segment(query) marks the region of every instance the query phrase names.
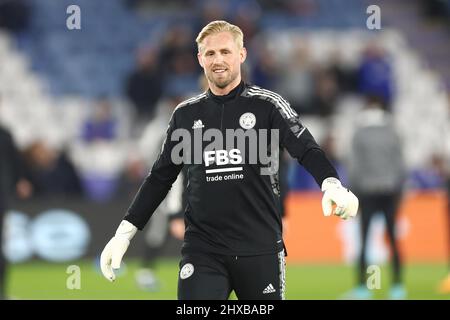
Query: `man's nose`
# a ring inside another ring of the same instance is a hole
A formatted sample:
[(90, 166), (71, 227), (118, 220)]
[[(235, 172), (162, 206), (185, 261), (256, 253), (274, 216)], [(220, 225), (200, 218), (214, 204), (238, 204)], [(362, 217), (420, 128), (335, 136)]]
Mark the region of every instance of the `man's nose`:
[(223, 63), (223, 59), (224, 60), (222, 55), (220, 54), (216, 54), (214, 58), (213, 64), (214, 63), (215, 65), (219, 64), (219, 65)]

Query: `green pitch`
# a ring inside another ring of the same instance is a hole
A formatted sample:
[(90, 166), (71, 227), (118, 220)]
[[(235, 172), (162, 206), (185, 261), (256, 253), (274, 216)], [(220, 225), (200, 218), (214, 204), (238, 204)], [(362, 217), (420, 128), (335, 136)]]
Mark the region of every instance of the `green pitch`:
[[(11, 265), (8, 274), (8, 294), (11, 299), (153, 299), (176, 299), (178, 264), (177, 260), (163, 259), (156, 265), (155, 272), (161, 283), (160, 290), (153, 292), (146, 292), (139, 289), (135, 281), (135, 272), (139, 266), (138, 261), (128, 261), (115, 283), (110, 283), (103, 278), (93, 261), (84, 260), (68, 264), (52, 264), (38, 261), (21, 264)], [(286, 299), (341, 299), (344, 293), (350, 289), (354, 283), (355, 275), (355, 268), (343, 265), (287, 265), (286, 278)], [(447, 269), (445, 264), (415, 264), (406, 266), (404, 276), (409, 299), (450, 299), (450, 295), (441, 295), (437, 293), (436, 288), (439, 282), (446, 275)], [(386, 299), (389, 288), (391, 275), (389, 267), (385, 266), (381, 270), (381, 289), (374, 290), (376, 299)], [(71, 270), (67, 273), (69, 265), (78, 265), (80, 273), (79, 281), (75, 280), (76, 274)], [(80, 289), (67, 289), (67, 283), (71, 287), (80, 285)]]

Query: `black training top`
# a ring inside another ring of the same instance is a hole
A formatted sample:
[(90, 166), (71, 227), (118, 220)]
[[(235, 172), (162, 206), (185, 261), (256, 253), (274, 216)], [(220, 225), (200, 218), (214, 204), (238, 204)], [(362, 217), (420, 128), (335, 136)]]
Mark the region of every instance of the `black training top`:
[[(262, 130), (278, 129), (280, 148), (286, 148), (291, 155), (312, 174), (319, 186), (326, 177), (338, 177), (336, 171), (310, 133), (301, 123), (298, 115), (282, 97), (274, 92), (242, 82), (226, 96), (216, 96), (209, 90), (195, 97), (180, 103), (173, 113), (161, 152), (150, 173), (145, 180), (132, 203), (125, 218), (140, 229), (144, 227), (150, 217), (165, 197), (183, 166), (187, 167), (188, 184), (186, 190), (187, 206), (185, 210), (185, 219), (186, 229), (183, 247), (184, 252), (199, 251), (230, 255), (255, 255), (279, 252), (283, 248), (281, 216), (279, 210), (279, 189), (277, 172), (267, 175), (261, 175), (261, 169), (268, 167), (267, 162), (260, 159), (255, 163), (251, 151), (255, 146), (270, 150), (270, 136), (265, 140), (258, 134)], [(196, 142), (195, 138), (207, 133), (209, 129), (215, 129), (226, 137), (226, 129), (236, 129), (246, 133), (254, 129), (257, 142), (241, 144), (232, 139), (233, 144), (228, 146), (224, 140), (222, 148), (216, 146), (205, 149), (215, 138), (207, 137), (201, 141), (200, 160), (195, 161)], [(180, 142), (171, 135), (177, 129), (186, 129), (192, 138), (186, 149), (179, 151)], [(178, 163), (172, 156), (172, 152), (184, 155), (183, 163)], [(270, 153), (265, 153), (275, 156), (274, 152)]]

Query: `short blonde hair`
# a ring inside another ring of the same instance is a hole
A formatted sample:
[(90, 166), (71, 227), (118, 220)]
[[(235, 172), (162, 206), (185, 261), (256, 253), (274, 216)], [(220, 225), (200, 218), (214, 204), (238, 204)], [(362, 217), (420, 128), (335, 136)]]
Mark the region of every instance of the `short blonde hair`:
[(198, 47), (198, 51), (200, 52), (202, 43), (205, 38), (210, 35), (215, 34), (222, 32), (230, 32), (237, 44), (240, 49), (243, 48), (243, 38), (244, 38), (242, 30), (237, 26), (227, 22), (223, 20), (217, 20), (211, 22), (204, 27), (197, 36), (196, 41)]

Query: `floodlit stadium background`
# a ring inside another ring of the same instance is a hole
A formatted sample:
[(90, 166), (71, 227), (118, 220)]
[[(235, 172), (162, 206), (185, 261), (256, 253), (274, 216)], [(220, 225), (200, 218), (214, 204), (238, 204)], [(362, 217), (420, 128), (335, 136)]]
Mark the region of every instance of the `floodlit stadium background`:
[[(8, 273), (8, 297), (15, 299), (175, 299), (180, 241), (168, 236), (154, 270), (160, 282), (158, 290), (142, 291), (134, 280), (144, 251), (145, 232), (139, 233), (131, 245), (117, 283), (110, 284), (102, 277), (98, 267), (98, 257), (103, 247), (112, 235), (157, 152), (168, 111), (180, 100), (201, 92), (201, 71), (195, 57), (195, 38), (201, 27), (210, 21), (223, 18), (242, 27), (249, 56), (243, 71), (247, 80), (281, 94), (298, 110), (303, 121), (334, 161), (345, 183), (345, 162), (355, 116), (364, 104), (364, 95), (376, 93), (384, 97), (393, 113), (403, 140), (408, 169), (405, 197), (401, 207), (397, 233), (405, 263), (404, 277), (409, 299), (449, 299), (437, 291), (438, 284), (448, 273), (449, 250), (444, 181), (440, 168), (448, 164), (449, 142), (450, 43), (448, 34), (450, 1), (270, 0), (219, 1), (73, 0), (1, 0), (0, 8), (0, 122), (11, 131), (24, 156), (34, 187), (32, 199), (15, 201), (6, 218), (3, 249), (11, 263)], [(311, 177), (293, 161), (288, 169), (288, 184), (286, 241), (288, 250), (287, 299), (338, 299), (356, 283), (355, 259), (359, 244), (358, 220), (345, 222), (335, 218), (324, 219), (320, 206), (321, 193)], [(382, 266), (382, 285), (374, 297), (384, 299), (390, 284), (389, 252), (384, 232), (384, 221), (380, 218), (372, 223), (368, 262)], [(369, 30), (366, 23), (370, 15), (366, 10), (370, 4), (377, 4), (381, 10), (381, 30)], [(74, 3), (80, 9), (81, 29), (68, 29), (74, 11), (66, 10)], [(373, 55), (383, 56), (385, 67), (379, 70), (370, 65)], [(152, 101), (153, 113), (140, 109), (139, 101)], [(81, 288), (74, 288), (72, 277), (79, 271)], [(139, 65), (148, 71), (135, 74)]]

